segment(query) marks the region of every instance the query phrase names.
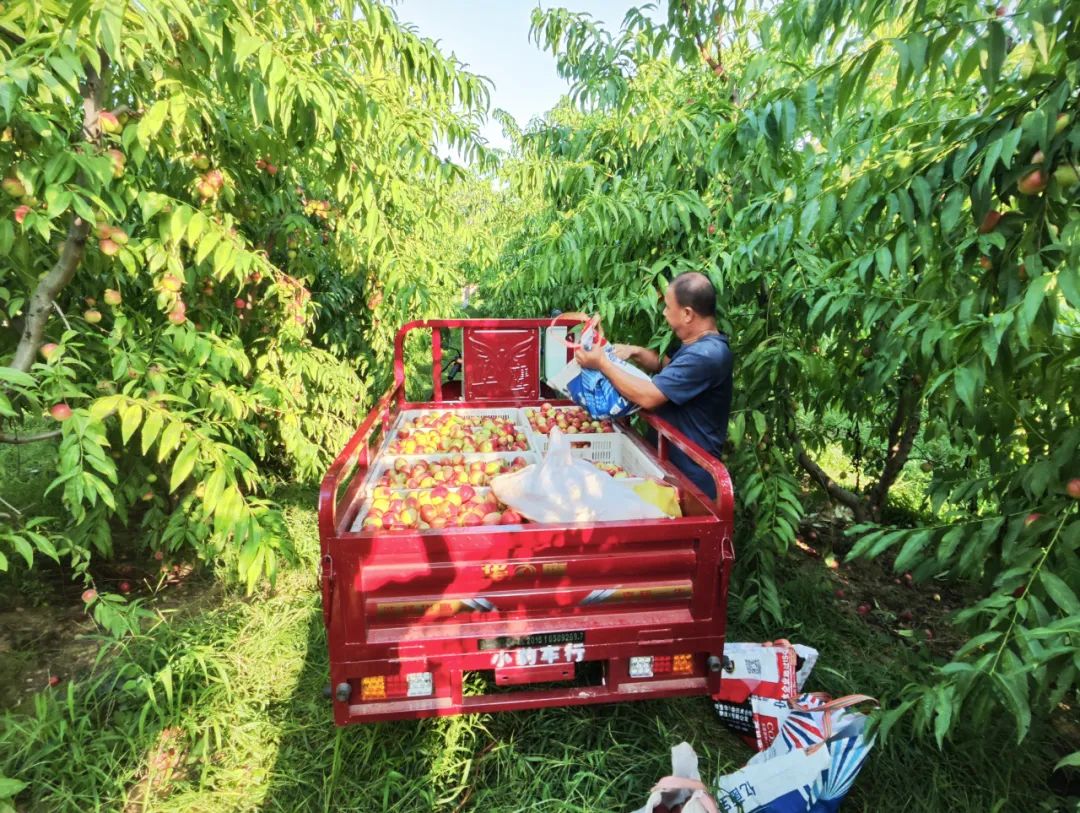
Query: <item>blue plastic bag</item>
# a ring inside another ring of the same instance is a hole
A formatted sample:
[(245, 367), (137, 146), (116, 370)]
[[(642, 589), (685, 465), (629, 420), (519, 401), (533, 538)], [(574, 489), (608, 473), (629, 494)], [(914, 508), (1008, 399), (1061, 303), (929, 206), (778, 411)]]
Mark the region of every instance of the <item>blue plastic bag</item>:
[[(637, 411), (639, 407), (620, 394), (608, 378), (597, 370), (581, 369), (580, 374), (568, 383), (568, 393), (571, 399), (588, 411), (593, 419), (615, 418), (625, 416)], [(636, 373), (636, 369), (616, 357), (612, 345), (604, 345), (604, 352), (613, 362), (628, 368)]]
[[(565, 381), (565, 391), (569, 398), (588, 411), (593, 419), (617, 418), (632, 414), (640, 407), (622, 396), (608, 378), (597, 370), (581, 369), (576, 362), (571, 362), (561, 376)], [(578, 344), (567, 342), (568, 346), (591, 350), (595, 342), (604, 341), (597, 317), (592, 317), (583, 330)], [(631, 364), (617, 357), (611, 344), (603, 344), (603, 351), (611, 362), (632, 375), (648, 379), (646, 374)], [(548, 382), (562, 390), (561, 382)]]

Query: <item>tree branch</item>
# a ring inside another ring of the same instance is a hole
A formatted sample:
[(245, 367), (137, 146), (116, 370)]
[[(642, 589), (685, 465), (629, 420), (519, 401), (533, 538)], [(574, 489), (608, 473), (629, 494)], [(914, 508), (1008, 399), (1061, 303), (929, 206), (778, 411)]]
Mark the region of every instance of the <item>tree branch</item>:
[(0, 498), (0, 503), (2, 503), (14, 512), (18, 516), (22, 516), (22, 512), (8, 501), (1, 497)]
[(898, 399), (897, 408), (892, 420), (888, 431), (886, 455), (886, 459), (892, 456), (898, 447), (900, 436), (907, 417), (905, 393), (902, 390)]
[(64, 324), (67, 330), (72, 330), (71, 326), (66, 317), (66, 316), (55, 300), (54, 300), (52, 304), (57, 313), (60, 317)]
[(806, 452), (795, 427), (795, 418), (794, 411), (789, 402), (788, 409), (788, 436), (796, 455), (798, 463), (827, 494), (830, 498), (851, 510), (857, 521), (862, 522), (870, 519), (870, 511), (866, 502), (857, 494), (842, 487), (825, 472)]
[[(724, 73), (724, 68), (720, 59), (719, 52), (717, 58), (713, 58), (705, 44), (699, 32), (695, 32), (693, 36), (700, 55), (704, 61), (717, 77), (723, 77)], [(688, 24), (692, 24), (692, 15), (688, 3), (684, 0), (682, 6), (686, 16)], [(719, 32), (718, 35), (718, 52), (720, 51), (719, 46)]]
[[(921, 387), (903, 388), (899, 401), (896, 415), (890, 428), (887, 456), (879, 479), (870, 490), (868, 495), (871, 509), (875, 517), (879, 516), (891, 486), (895, 482), (908, 458), (921, 424)], [(902, 432), (898, 431), (901, 424), (903, 428)]]
[[(84, 219), (72, 213), (67, 235), (58, 259), (52, 268), (39, 282), (29, 304), (22, 335), (10, 366), (22, 372), (28, 372), (43, 341), (46, 326), (58, 294), (71, 280), (83, 257), (90, 226)], [(83, 135), (85, 141), (99, 144), (101, 136), (99, 117), (103, 102), (104, 84), (101, 77), (90, 64), (85, 64), (86, 78), (81, 87), (84, 114)], [(109, 62), (106, 55), (101, 53), (101, 72), (106, 74)], [(85, 175), (81, 172), (75, 183), (82, 186), (85, 182)]]
[(58, 437), (63, 433), (58, 429), (33, 435), (12, 435), (4, 433), (0, 433), (0, 443), (15, 444), (24, 444), (47, 440)]

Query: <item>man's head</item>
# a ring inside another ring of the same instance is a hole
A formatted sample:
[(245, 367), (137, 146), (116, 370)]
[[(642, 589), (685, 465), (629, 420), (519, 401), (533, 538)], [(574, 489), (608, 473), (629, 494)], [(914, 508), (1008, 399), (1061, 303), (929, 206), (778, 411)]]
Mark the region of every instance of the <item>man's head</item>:
[(716, 295), (713, 285), (705, 275), (697, 272), (689, 272), (678, 275), (669, 285), (664, 296), (665, 305), (663, 315), (674, 333), (681, 340), (694, 338), (704, 330), (715, 328)]

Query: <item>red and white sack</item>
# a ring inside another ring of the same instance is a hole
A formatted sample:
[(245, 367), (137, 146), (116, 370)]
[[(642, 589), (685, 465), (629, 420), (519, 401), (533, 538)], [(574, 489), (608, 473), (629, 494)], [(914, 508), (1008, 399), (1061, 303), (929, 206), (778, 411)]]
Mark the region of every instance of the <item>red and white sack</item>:
[(759, 751), (769, 747), (790, 712), (789, 700), (797, 698), (817, 659), (818, 653), (812, 648), (780, 640), (766, 643), (730, 643), (725, 645), (724, 658), (725, 662), (720, 691), (713, 696), (718, 715), (723, 723), (738, 734), (749, 745)]

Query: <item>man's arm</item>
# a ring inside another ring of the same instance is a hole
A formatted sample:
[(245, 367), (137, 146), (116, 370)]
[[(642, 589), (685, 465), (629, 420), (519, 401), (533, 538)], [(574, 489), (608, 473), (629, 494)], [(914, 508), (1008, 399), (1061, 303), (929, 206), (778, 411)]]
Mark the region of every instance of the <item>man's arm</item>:
[(618, 358), (630, 361), (646, 372), (652, 374), (658, 373), (669, 360), (665, 355), (663, 361), (656, 352), (650, 349), (626, 344), (614, 344), (613, 349)]
[(578, 350), (575, 357), (578, 362), (583, 368), (596, 369), (605, 375), (619, 393), (628, 400), (645, 409), (654, 409), (667, 402), (667, 397), (648, 379), (639, 377), (627, 372), (609, 359), (601, 348), (597, 347), (590, 351)]

